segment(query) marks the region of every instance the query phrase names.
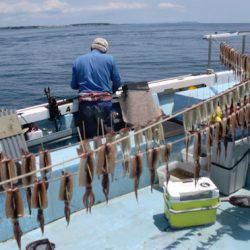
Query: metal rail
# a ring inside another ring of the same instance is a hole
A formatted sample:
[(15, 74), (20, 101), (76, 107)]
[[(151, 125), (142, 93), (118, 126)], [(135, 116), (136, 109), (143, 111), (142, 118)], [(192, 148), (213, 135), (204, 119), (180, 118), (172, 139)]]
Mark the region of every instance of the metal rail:
[(208, 49), (208, 69), (211, 69), (211, 62), (212, 46), (212, 42), (214, 39), (218, 39), (234, 37), (242, 37), (242, 46), (241, 53), (243, 54), (245, 53), (246, 41), (246, 36), (250, 35), (250, 31), (238, 31), (240, 32), (236, 32), (218, 33), (206, 35), (203, 36), (203, 39), (208, 41), (209, 42)]
[(203, 36), (203, 39), (208, 40), (213, 39), (217, 39), (226, 38), (240, 36), (245, 36), (250, 35), (250, 31), (240, 31), (238, 32), (232, 32), (222, 33), (218, 33), (206, 35)]

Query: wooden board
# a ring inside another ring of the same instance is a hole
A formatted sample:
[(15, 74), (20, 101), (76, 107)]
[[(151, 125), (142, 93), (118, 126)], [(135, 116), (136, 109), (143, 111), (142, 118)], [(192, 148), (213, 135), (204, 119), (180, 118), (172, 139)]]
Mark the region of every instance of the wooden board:
[(0, 117), (0, 139), (2, 139), (6, 138), (20, 134), (22, 134), (22, 129), (17, 115), (15, 114), (10, 114), (12, 115), (8, 115)]

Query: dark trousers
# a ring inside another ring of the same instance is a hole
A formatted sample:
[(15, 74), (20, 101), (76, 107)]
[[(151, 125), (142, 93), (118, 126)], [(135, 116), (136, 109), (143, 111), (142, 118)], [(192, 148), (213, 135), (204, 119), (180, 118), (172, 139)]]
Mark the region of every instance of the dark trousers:
[[(79, 103), (79, 123), (80, 127), (83, 128), (82, 123), (83, 125), (82, 121), (84, 121), (85, 130), (87, 139), (93, 138), (94, 136), (101, 135), (102, 133), (101, 124), (101, 120), (103, 121), (104, 127), (104, 132), (105, 134), (109, 132), (111, 132), (111, 120), (112, 106), (112, 102), (110, 101), (84, 101)], [(98, 125), (98, 119), (99, 121), (99, 126)], [(99, 131), (98, 130), (97, 132), (98, 128), (99, 127)]]

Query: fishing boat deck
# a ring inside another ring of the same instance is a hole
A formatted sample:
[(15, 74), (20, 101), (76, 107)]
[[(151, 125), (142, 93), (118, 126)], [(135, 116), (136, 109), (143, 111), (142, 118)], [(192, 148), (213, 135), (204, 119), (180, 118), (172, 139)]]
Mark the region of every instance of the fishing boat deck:
[[(165, 218), (163, 212), (163, 199), (161, 190), (154, 190), (152, 194), (149, 187), (139, 190), (139, 204), (135, 201), (134, 193), (130, 193), (126, 195), (110, 200), (109, 204), (101, 203), (93, 207), (92, 214), (88, 214), (83, 210), (72, 214), (70, 226), (66, 227), (65, 219), (61, 219), (47, 225), (45, 229), (45, 234), (42, 238), (47, 238), (56, 244), (56, 249), (62, 250), (85, 249), (242, 249), (240, 250), (249, 249), (250, 243), (250, 210), (242, 208), (235, 208), (228, 203), (222, 203), (218, 211), (217, 219), (216, 223), (212, 225), (190, 228), (179, 230), (174, 230), (169, 227), (168, 222)], [(24, 235), (22, 239), (23, 248), (29, 243), (41, 238), (41, 233), (39, 228)], [(0, 244), (0, 249), (16, 249), (16, 243), (14, 239)], [(250, 194), (250, 190), (242, 189), (236, 194)]]

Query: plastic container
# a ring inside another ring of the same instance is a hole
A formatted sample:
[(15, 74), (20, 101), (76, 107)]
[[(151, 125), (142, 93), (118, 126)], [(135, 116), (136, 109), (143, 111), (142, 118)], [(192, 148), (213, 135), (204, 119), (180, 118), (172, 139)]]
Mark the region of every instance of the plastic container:
[[(186, 171), (191, 168), (192, 170), (192, 166), (188, 166), (191, 164), (189, 163), (182, 162), (176, 161), (172, 161), (174, 162), (169, 163), (169, 170), (170, 172), (176, 169), (182, 169)], [(159, 186), (162, 187), (164, 186), (164, 182), (166, 181), (166, 167), (165, 165), (161, 165), (161, 166), (157, 168), (157, 173), (159, 182)], [(171, 180), (178, 180), (180, 179), (176, 177), (172, 175), (171, 175)]]
[(213, 147), (212, 154), (211, 179), (217, 186), (222, 194), (228, 195), (233, 193), (245, 186), (250, 157), (249, 156), (249, 148), (250, 146), (246, 138), (243, 140), (237, 140), (234, 145), (233, 142), (229, 142), (227, 150), (227, 158), (224, 153), (225, 152), (223, 142), (221, 148), (221, 155), (219, 156), (216, 155), (217, 149)]
[(38, 129), (39, 130), (32, 131), (27, 133), (28, 140), (35, 140), (43, 137), (43, 134), (42, 130)]
[(195, 185), (194, 179), (191, 179), (183, 181), (169, 181), (168, 185), (164, 184), (164, 211), (169, 223), (172, 228), (179, 228), (210, 224), (215, 222), (217, 209), (219, 205), (219, 191), (212, 181), (208, 177), (203, 177), (198, 180), (197, 185)]
[[(200, 158), (200, 165), (202, 170), (205, 170), (207, 166), (207, 158), (206, 147), (202, 146), (201, 150), (202, 156)], [(194, 147), (192, 146), (190, 146), (188, 152), (188, 156), (187, 161), (191, 163), (194, 163), (193, 152)], [(184, 149), (186, 148), (182, 149), (181, 154), (182, 154), (182, 158), (183, 162), (186, 162), (186, 149)], [(191, 170), (190, 168), (189, 170), (193, 172), (193, 165), (189, 165), (192, 166)]]

